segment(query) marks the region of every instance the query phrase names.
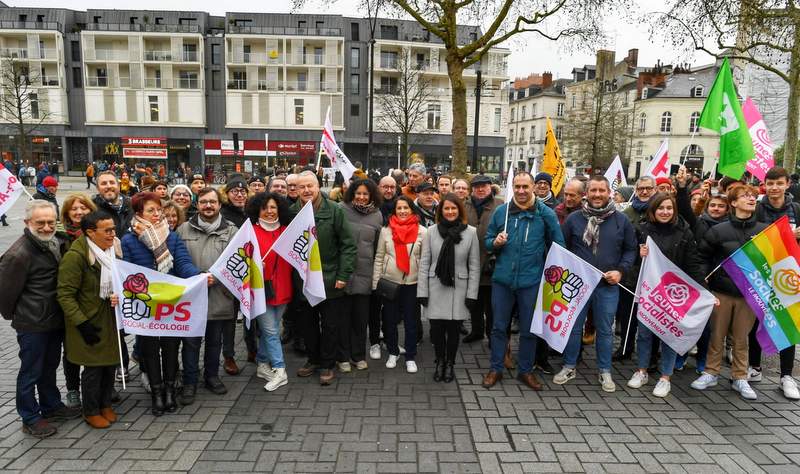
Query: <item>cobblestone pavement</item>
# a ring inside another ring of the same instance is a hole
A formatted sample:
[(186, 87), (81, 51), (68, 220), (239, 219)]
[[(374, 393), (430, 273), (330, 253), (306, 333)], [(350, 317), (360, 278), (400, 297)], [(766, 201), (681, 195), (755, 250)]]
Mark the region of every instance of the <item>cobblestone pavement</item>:
[[(300, 379), (293, 375), (304, 359), (287, 350), (290, 384), (272, 393), (265, 392), (252, 364), (245, 364), (241, 325), (237, 329), (237, 357), (244, 369), (240, 376), (221, 376), (230, 391), (221, 398), (199, 388), (197, 403), (157, 419), (149, 414), (149, 397), (137, 382), (138, 368), (132, 369), (133, 379), (117, 407), (122, 419), (108, 430), (93, 430), (80, 420), (60, 423), (58, 435), (39, 441), (22, 434), (14, 403), (15, 378), (19, 362), (13, 331), (7, 322), (0, 323), (0, 468), (3, 472), (80, 471), (195, 471), (352, 472), (690, 472), (800, 472), (800, 404), (787, 402), (777, 388), (776, 370), (755, 386), (759, 397), (756, 402), (744, 402), (724, 383), (704, 393), (687, 388), (695, 376), (692, 364), (674, 377), (672, 394), (664, 400), (651, 396), (652, 380), (646, 389), (634, 390), (625, 387), (635, 363), (615, 364), (616, 393), (602, 393), (597, 382), (593, 349), (587, 348), (576, 379), (563, 386), (553, 385), (551, 376), (545, 377), (546, 389), (533, 393), (513, 379), (513, 370), (491, 391), (480, 387), (482, 377), (489, 365), (486, 342), (462, 345), (457, 362), (457, 380), (450, 384), (432, 382), (432, 348), (426, 335), (417, 357), (420, 373), (408, 374), (400, 368), (387, 370), (381, 361), (370, 361), (370, 370), (338, 375), (332, 387), (320, 387), (315, 377)], [(0, 253), (19, 234), (20, 222), (12, 220), (12, 227), (0, 228)]]

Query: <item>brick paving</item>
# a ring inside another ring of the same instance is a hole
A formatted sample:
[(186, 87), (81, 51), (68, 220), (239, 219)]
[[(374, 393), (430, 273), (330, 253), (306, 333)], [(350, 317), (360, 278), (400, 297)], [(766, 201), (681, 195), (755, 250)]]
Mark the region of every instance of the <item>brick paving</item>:
[[(479, 385), (489, 364), (486, 342), (462, 345), (457, 359), (457, 380), (450, 384), (432, 382), (432, 348), (426, 337), (418, 353), (419, 374), (408, 374), (401, 368), (387, 370), (381, 361), (370, 361), (370, 370), (339, 375), (332, 387), (320, 387), (315, 377), (300, 379), (293, 375), (304, 359), (286, 350), (290, 384), (270, 394), (263, 390), (263, 381), (255, 377), (255, 365), (239, 362), (245, 368), (239, 376), (221, 376), (230, 391), (220, 398), (200, 388), (196, 404), (159, 418), (149, 415), (149, 398), (136, 379), (138, 368), (131, 369), (134, 377), (117, 408), (122, 420), (107, 430), (93, 430), (79, 420), (59, 424), (59, 434), (41, 441), (22, 434), (13, 399), (18, 362), (14, 332), (6, 321), (0, 325), (0, 469), (4, 472), (82, 471), (145, 471), (396, 472), (682, 472), (770, 472), (800, 472), (800, 404), (788, 402), (778, 390), (774, 359), (768, 363), (764, 381), (754, 385), (759, 397), (756, 402), (745, 402), (721, 379), (719, 386), (703, 393), (688, 388), (694, 378), (693, 361), (673, 378), (673, 393), (664, 400), (650, 395), (654, 381), (639, 391), (625, 387), (635, 363), (615, 364), (613, 375), (618, 387), (613, 395), (602, 392), (597, 382), (593, 349), (587, 348), (576, 379), (563, 386), (553, 385), (551, 376), (544, 377), (545, 391), (532, 392), (513, 379), (513, 370), (491, 391)], [(12, 227), (0, 228), (0, 253), (20, 232), (19, 220), (12, 220)], [(240, 325), (237, 334), (239, 360), (245, 354)], [(20, 216), (19, 202), (11, 217)]]

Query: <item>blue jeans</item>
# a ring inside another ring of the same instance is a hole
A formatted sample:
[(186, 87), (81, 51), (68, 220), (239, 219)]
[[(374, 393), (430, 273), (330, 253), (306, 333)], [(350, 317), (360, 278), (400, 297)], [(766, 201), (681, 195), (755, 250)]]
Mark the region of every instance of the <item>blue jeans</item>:
[(662, 376), (671, 376), (674, 369), (677, 355), (675, 351), (653, 333), (647, 326), (640, 322), (638, 323), (637, 348), (638, 364), (640, 368), (647, 368), (649, 364), (653, 345), (661, 342), (660, 372)]
[[(697, 353), (695, 357), (696, 363), (696, 369), (699, 373), (705, 370), (705, 368), (707, 355), (710, 342), (711, 330), (709, 321), (706, 325), (697, 343)], [(683, 355), (677, 355), (675, 366), (679, 368), (683, 367), (688, 356), (688, 353)]]
[(259, 363), (269, 363), (274, 368), (285, 368), (285, 365), (279, 333), (279, 327), (282, 316), (286, 309), (287, 305), (283, 305), (275, 306), (267, 305), (267, 311), (256, 318), (258, 322), (257, 326), (260, 331), (256, 360)]
[[(204, 379), (218, 376), (220, 361), (220, 356), (222, 349), (222, 336), (223, 328), (226, 324), (230, 324), (230, 320), (208, 320), (205, 333), (204, 372)], [(184, 337), (181, 356), (183, 365), (183, 385), (196, 385), (198, 382), (200, 349), (203, 341), (203, 337)]]
[[(25, 332), (17, 331), (17, 339), (19, 346), (20, 367), (17, 378), (16, 391), (16, 408), (24, 424), (31, 425), (64, 406), (61, 400), (60, 392), (56, 383), (57, 371), (61, 358), (64, 329), (52, 330), (54, 331), (36, 332)], [(38, 391), (38, 402), (36, 395)]]
[(417, 290), (417, 284), (410, 285), (400, 285), (394, 301), (384, 301), (383, 308), (383, 322), (384, 338), (390, 355), (399, 356), (399, 345), (397, 325), (403, 320), (405, 337), (404, 342), (406, 351), (405, 356), (406, 361), (414, 361), (416, 353), (417, 328), (416, 311), (417, 302), (416, 298)]
[(610, 373), (613, 347), (613, 325), (619, 299), (619, 287), (615, 285), (607, 285), (601, 281), (580, 313), (572, 328), (567, 345), (564, 351), (564, 368), (575, 368), (582, 343), (582, 333), (587, 314), (591, 307), (593, 314), (594, 322), (596, 329), (596, 339), (595, 337), (598, 370), (602, 373)]
[(493, 324), (491, 336), (491, 371), (502, 373), (504, 369), (503, 361), (508, 340), (507, 330), (511, 320), (512, 310), (516, 301), (519, 311), (519, 328), (520, 339), (518, 351), (519, 374), (524, 374), (532, 372), (536, 350), (537, 338), (530, 330), (534, 308), (538, 292), (538, 285), (514, 290), (502, 284), (492, 283), (492, 292), (491, 297), (493, 317)]

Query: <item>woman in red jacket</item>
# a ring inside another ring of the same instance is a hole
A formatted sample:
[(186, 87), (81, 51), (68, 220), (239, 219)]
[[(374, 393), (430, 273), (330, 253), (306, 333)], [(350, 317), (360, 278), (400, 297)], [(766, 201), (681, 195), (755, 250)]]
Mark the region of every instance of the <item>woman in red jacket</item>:
[(280, 321), (292, 296), (291, 266), (274, 252), (267, 253), (277, 239), (284, 231), (290, 219), (288, 204), (282, 196), (274, 193), (258, 193), (247, 202), (247, 214), (253, 224), (261, 253), (267, 299), (267, 312), (257, 317), (257, 321), (260, 335), (256, 359), (258, 366), (256, 375), (266, 380), (265, 390), (272, 391), (288, 383), (288, 379), (279, 334)]

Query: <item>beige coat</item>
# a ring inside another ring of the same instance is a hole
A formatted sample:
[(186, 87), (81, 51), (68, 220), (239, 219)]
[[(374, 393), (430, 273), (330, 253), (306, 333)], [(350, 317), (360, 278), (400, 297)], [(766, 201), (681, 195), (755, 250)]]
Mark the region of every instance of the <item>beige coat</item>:
[(372, 286), (373, 290), (377, 287), (378, 280), (383, 277), (395, 283), (400, 284), (409, 285), (417, 283), (420, 259), (422, 251), (422, 242), (425, 236), (426, 230), (423, 226), (419, 226), (416, 243), (406, 245), (409, 251), (410, 265), (410, 270), (409, 274), (405, 275), (397, 268), (395, 251), (391, 228), (385, 225), (381, 230), (375, 255), (373, 270)]

